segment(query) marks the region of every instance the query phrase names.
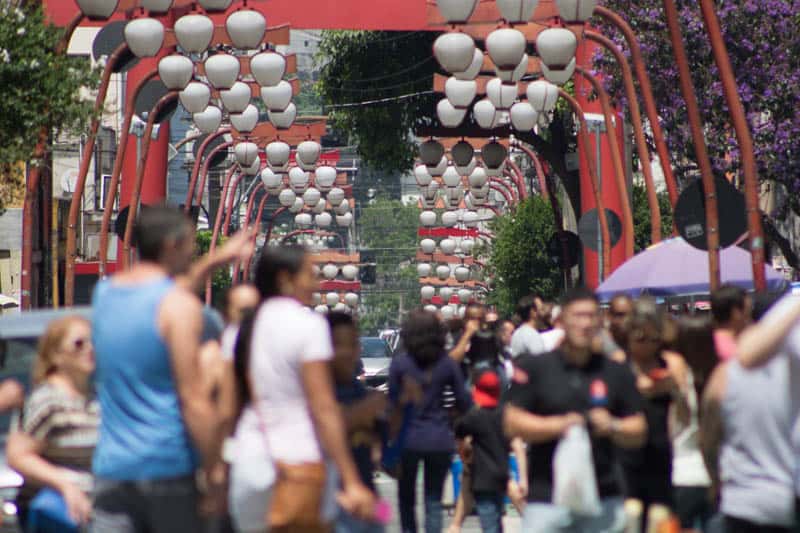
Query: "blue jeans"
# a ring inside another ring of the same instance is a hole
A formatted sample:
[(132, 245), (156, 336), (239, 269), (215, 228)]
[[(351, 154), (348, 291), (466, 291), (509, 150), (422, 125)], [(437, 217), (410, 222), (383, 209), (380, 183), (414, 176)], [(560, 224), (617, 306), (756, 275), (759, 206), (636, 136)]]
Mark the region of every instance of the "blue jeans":
[(419, 463), (423, 462), (424, 482), (425, 514), (425, 533), (438, 533), (442, 531), (443, 520), (442, 495), (446, 478), (451, 462), (451, 452), (419, 452), (405, 449), (401, 457), (401, 475), (398, 485), (398, 495), (402, 533), (417, 533), (417, 527), (415, 511), (416, 497), (416, 485)]
[(573, 514), (566, 508), (546, 503), (529, 503), (525, 510), (522, 530), (526, 533), (622, 533), (625, 528), (625, 517), (622, 497), (605, 498), (601, 502), (602, 511), (600, 516), (581, 516)]
[(503, 529), (502, 523), (502, 519), (504, 495), (502, 493), (482, 492), (475, 492), (474, 495), (475, 506), (480, 522), (483, 533), (502, 533)]

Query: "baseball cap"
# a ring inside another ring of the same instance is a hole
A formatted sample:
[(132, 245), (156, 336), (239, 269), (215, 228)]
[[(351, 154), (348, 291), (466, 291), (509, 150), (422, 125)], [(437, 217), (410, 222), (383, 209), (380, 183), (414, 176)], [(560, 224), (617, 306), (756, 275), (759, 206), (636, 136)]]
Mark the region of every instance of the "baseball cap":
[(479, 407), (489, 408), (498, 407), (501, 391), (500, 378), (496, 372), (491, 370), (482, 372), (475, 381), (473, 387), (473, 400)]

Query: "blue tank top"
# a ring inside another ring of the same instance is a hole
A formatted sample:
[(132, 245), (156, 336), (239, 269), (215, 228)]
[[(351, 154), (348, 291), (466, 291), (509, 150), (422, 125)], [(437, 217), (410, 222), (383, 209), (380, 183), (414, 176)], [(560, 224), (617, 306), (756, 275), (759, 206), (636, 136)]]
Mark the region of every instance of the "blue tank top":
[(183, 421), (168, 349), (157, 328), (158, 309), (164, 297), (175, 286), (172, 280), (165, 278), (142, 284), (130, 285), (114, 285), (110, 279), (99, 282), (94, 292), (92, 326), (96, 360), (97, 391), (101, 409), (99, 437), (93, 460), (93, 473), (101, 478), (126, 481), (174, 478), (192, 474), (197, 466), (196, 454)]

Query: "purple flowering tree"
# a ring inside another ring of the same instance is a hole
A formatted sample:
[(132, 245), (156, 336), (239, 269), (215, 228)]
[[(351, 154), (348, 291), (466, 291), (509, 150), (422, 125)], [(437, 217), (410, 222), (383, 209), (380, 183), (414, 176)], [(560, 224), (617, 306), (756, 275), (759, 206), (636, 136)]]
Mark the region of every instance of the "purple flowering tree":
[[(718, 14), (754, 140), (760, 181), (782, 185), (786, 192), (780, 206), (765, 217), (767, 235), (773, 243), (779, 246), (791, 264), (798, 269), (797, 260), (787, 240), (780, 235), (773, 222), (791, 215), (800, 215), (800, 0), (743, 0), (736, 2), (718, 2)], [(678, 178), (684, 180), (698, 174), (685, 107), (679, 88), (679, 79), (672, 52), (661, 0), (606, 0), (605, 5), (626, 18), (639, 37), (668, 143)], [(718, 75), (697, 1), (677, 0), (694, 83), (703, 116), (709, 152), (716, 173), (732, 175), (739, 180), (740, 156)], [(599, 66), (619, 83), (612, 57), (598, 58)], [(625, 51), (624, 40), (615, 29), (604, 25), (602, 31), (612, 37)], [(623, 94), (614, 86), (614, 94)]]

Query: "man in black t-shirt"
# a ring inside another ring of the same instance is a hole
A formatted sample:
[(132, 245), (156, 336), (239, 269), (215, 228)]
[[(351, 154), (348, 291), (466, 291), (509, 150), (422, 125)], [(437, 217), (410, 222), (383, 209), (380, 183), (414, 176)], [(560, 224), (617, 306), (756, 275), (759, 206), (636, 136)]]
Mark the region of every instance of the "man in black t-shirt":
[[(524, 516), (523, 530), (527, 533), (589, 532), (598, 533), (624, 531), (625, 520), (615, 461), (615, 447), (636, 448), (643, 446), (647, 429), (642, 410), (642, 400), (636, 388), (634, 376), (628, 368), (592, 351), (591, 346), (600, 328), (600, 312), (597, 300), (593, 293), (585, 289), (575, 289), (563, 298), (561, 318), (565, 332), (564, 340), (559, 350), (539, 356), (524, 356), (517, 359), (504, 413), (504, 428), (509, 437), (520, 437), (529, 444), (529, 503)], [(558, 442), (571, 426), (586, 424), (591, 436), (594, 465), (603, 511), (598, 517), (577, 516), (567, 509), (552, 504), (553, 473), (552, 460)]]

